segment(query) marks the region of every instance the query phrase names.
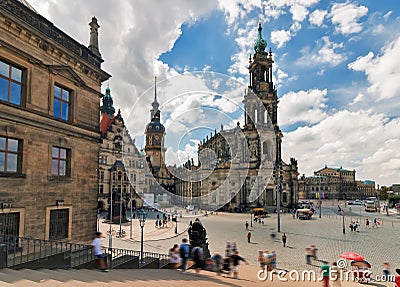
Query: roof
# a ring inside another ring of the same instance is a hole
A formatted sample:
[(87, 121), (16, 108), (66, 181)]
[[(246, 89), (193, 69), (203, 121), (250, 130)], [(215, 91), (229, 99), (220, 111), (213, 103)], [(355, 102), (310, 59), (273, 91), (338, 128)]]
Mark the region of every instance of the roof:
[(102, 134), (105, 134), (107, 131), (109, 127), (113, 122), (114, 121), (114, 117), (111, 117), (107, 114), (109, 113), (104, 113), (100, 121), (100, 130)]

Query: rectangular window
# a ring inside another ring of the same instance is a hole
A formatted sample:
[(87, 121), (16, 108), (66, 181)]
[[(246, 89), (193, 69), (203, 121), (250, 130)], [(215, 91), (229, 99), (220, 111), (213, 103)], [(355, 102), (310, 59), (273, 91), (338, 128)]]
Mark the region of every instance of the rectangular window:
[(23, 70), (1, 60), (0, 61), (0, 100), (13, 104), (18, 105), (22, 105), (23, 76)]
[(99, 177), (100, 181), (103, 181), (104, 179), (104, 171), (100, 171), (99, 173)]
[(2, 239), (4, 240), (6, 235), (13, 236), (19, 236), (20, 220), (20, 212), (12, 212), (8, 213), (0, 213), (0, 240)]
[(68, 238), (69, 220), (69, 209), (55, 209), (50, 211), (50, 220), (49, 239), (52, 240), (58, 240)]
[(53, 146), (52, 149), (52, 175), (59, 176), (69, 176), (69, 165), (70, 161), (69, 156), (70, 158), (70, 153), (68, 149)]
[(71, 96), (71, 92), (68, 90), (59, 86), (55, 85), (54, 88), (54, 105), (53, 112), (55, 117), (66, 121), (70, 120), (70, 114)]
[(103, 194), (104, 192), (104, 187), (101, 183), (99, 186), (99, 194)]
[(6, 137), (0, 137), (0, 172), (11, 173), (21, 173), (22, 161), (22, 140), (14, 139)]

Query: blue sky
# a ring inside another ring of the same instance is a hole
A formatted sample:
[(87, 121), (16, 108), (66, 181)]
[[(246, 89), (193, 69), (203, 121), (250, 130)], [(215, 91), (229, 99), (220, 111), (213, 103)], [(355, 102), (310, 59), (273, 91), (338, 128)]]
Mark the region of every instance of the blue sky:
[[(131, 132), (139, 146), (143, 143), (143, 132), (148, 119), (151, 106), (154, 74), (160, 79), (159, 98), (162, 109), (162, 121), (167, 125), (167, 162), (174, 163), (195, 155), (196, 146), (202, 132), (197, 130), (192, 137), (185, 136), (201, 122), (205, 125), (204, 136), (222, 123), (226, 126), (233, 126), (243, 118), (238, 104), (235, 109), (226, 101), (216, 98), (210, 87), (220, 81), (231, 79), (230, 88), (219, 92), (239, 103), (248, 82), (247, 66), (249, 54), (254, 53), (253, 45), (257, 35), (257, 23), (261, 19), (264, 37), (272, 51), (275, 62), (274, 79), (280, 100), (278, 121), (284, 134), (283, 145), (283, 157), (286, 162), (292, 155), (298, 159), (300, 172), (309, 175), (325, 165), (357, 169), (356, 179), (370, 179), (382, 184), (400, 183), (400, 154), (398, 150), (400, 143), (400, 10), (397, 0), (372, 1), (276, 0), (257, 1), (221, 0), (195, 1), (101, 1), (69, 2), (65, 0), (29, 1), (35, 9), (80, 42), (87, 43), (89, 38), (88, 22), (94, 14), (100, 21), (100, 50), (105, 61), (102, 67), (113, 75), (110, 85), (116, 108), (120, 108)], [(222, 74), (208, 82), (207, 77), (189, 75), (194, 71), (202, 71), (211, 76), (213, 71)], [(203, 91), (185, 98), (182, 93)], [(182, 101), (174, 102), (176, 96)]]

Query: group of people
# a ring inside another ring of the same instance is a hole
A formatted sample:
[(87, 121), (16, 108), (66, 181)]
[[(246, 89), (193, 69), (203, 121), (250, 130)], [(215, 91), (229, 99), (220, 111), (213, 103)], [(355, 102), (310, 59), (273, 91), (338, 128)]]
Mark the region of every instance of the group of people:
[(359, 222), (357, 221), (351, 221), (349, 225), (349, 227), (352, 233), (353, 231), (355, 232), (359, 232), (358, 228), (359, 226)]
[(155, 226), (157, 229), (157, 227), (159, 228), (168, 227), (168, 221), (170, 221), (170, 215), (168, 215), (168, 218), (166, 214), (163, 214), (163, 218), (161, 219), (159, 214), (157, 214), (157, 218), (155, 222)]
[(258, 261), (262, 270), (266, 270), (270, 271), (274, 269), (276, 269), (276, 260), (277, 256), (276, 251), (272, 251), (271, 253), (267, 250), (263, 251), (259, 251)]
[(238, 267), (241, 260), (246, 264), (249, 264), (244, 258), (240, 256), (235, 243), (227, 242), (225, 256), (224, 258), (217, 252), (210, 258), (204, 259), (204, 252), (201, 246), (194, 246), (191, 251), (186, 239), (184, 238), (181, 245), (175, 244), (169, 251), (171, 268), (180, 268), (183, 273), (187, 272), (188, 263), (189, 259), (193, 260), (197, 276), (203, 267), (208, 270), (213, 270), (219, 275), (223, 272), (233, 276), (233, 278), (238, 278)]
[[(372, 222), (372, 228), (376, 228), (374, 227), (378, 228), (379, 225), (380, 227), (380, 221), (379, 223), (376, 217), (375, 217)], [(370, 220), (367, 218), (366, 217), (365, 224), (366, 228), (370, 228), (370, 224), (371, 224)]]

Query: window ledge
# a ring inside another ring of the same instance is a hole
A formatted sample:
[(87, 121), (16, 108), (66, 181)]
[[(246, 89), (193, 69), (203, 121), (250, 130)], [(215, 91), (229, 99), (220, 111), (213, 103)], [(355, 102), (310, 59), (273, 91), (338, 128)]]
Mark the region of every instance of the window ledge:
[(73, 181), (71, 177), (67, 176), (60, 176), (52, 175), (48, 177), (48, 180), (51, 181), (58, 181), (67, 182), (71, 182)]
[(26, 178), (26, 174), (18, 173), (14, 173), (0, 172), (0, 177), (16, 178)]

